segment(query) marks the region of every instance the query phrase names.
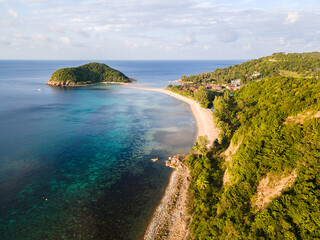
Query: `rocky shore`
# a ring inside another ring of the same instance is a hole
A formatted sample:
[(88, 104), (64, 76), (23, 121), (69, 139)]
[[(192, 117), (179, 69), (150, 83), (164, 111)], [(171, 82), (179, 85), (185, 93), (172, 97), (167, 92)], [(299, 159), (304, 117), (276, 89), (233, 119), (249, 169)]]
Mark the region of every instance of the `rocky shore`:
[[(191, 216), (188, 215), (187, 203), (188, 201), (188, 191), (190, 176), (190, 170), (185, 166), (184, 161), (188, 155), (181, 155), (179, 156), (174, 156), (166, 162), (166, 165), (175, 169), (171, 176), (169, 184), (159, 206), (154, 213), (153, 218), (146, 231), (144, 239), (149, 240), (153, 239), (180, 240), (188, 239), (189, 233), (189, 225), (191, 221)], [(160, 92), (185, 102), (189, 105), (196, 121), (198, 131), (197, 136), (202, 136), (207, 135), (209, 141), (212, 142), (218, 137), (220, 132), (214, 123), (211, 110), (202, 108), (199, 103), (194, 100), (165, 89), (161, 89), (141, 87), (134, 87), (138, 89)]]
[(188, 155), (178, 155), (173, 157), (166, 161), (166, 166), (170, 167), (174, 169), (174, 171), (171, 176), (169, 184), (167, 188), (164, 196), (159, 205), (154, 213), (152, 221), (149, 225), (144, 237), (145, 240), (158, 240), (156, 239), (180, 240), (187, 239), (189, 234), (189, 226), (191, 219), (187, 212), (188, 189), (189, 185), (190, 175), (189, 169), (183, 164)]

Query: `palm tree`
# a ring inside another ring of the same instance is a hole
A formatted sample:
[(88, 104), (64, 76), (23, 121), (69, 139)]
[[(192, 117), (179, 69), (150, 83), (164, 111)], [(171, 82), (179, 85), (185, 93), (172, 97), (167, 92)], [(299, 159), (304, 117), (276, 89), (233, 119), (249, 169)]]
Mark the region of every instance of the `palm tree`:
[(191, 149), (192, 152), (197, 152), (197, 153), (202, 155), (206, 154), (208, 150), (208, 146), (210, 143), (209, 139), (208, 141), (208, 136), (206, 135), (204, 136), (200, 136), (198, 137), (198, 141), (195, 143), (194, 144), (192, 148)]

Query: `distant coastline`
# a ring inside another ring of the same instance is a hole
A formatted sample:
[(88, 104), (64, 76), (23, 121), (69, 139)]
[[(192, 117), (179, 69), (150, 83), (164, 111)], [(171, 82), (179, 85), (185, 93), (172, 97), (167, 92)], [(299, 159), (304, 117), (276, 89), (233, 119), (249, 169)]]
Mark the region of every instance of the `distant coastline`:
[[(190, 174), (188, 168), (184, 165), (182, 160), (170, 167), (175, 169), (170, 178), (170, 181), (161, 202), (155, 211), (152, 219), (145, 233), (144, 240), (165, 239), (171, 240), (175, 239), (187, 239), (189, 235), (189, 225), (192, 218), (187, 214), (187, 210), (186, 202), (188, 197), (187, 192), (189, 186)], [(197, 136), (202, 136), (207, 135), (211, 143), (218, 138), (220, 132), (213, 120), (211, 110), (202, 108), (199, 103), (191, 99), (165, 89), (161, 89), (140, 87), (133, 87), (137, 89), (160, 92), (185, 102), (189, 105), (195, 118), (197, 125)]]

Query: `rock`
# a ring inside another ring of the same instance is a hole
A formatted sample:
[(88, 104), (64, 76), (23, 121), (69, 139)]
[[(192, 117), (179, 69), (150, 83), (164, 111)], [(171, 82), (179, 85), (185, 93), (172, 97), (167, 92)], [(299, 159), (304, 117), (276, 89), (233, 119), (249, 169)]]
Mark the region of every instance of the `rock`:
[(170, 156), (168, 161), (166, 161), (166, 166), (176, 169), (181, 168), (185, 168), (185, 165), (182, 163), (186, 160), (187, 156), (188, 155), (177, 155), (172, 157), (171, 158)]

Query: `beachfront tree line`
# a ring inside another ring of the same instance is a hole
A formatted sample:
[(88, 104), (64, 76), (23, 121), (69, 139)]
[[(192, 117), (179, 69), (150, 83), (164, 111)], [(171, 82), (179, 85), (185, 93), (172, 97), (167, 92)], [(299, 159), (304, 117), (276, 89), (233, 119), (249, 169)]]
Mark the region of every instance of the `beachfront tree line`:
[[(187, 87), (179, 85), (170, 85), (166, 87), (169, 90), (175, 92), (179, 94), (193, 99), (199, 103), (204, 108), (212, 108), (215, 97), (221, 95), (221, 93), (216, 91), (208, 90), (203, 86), (201, 86), (197, 89), (188, 88)], [(183, 88), (187, 88), (188, 89), (186, 90)]]
[[(314, 78), (270, 77), (257, 82), (249, 84), (231, 96), (227, 93), (216, 97), (213, 102), (214, 112), (214, 118), (221, 130), (220, 140), (213, 143), (209, 149), (203, 148), (204, 139), (199, 139), (187, 161), (192, 176), (189, 189), (191, 198), (189, 205), (191, 214), (193, 219), (191, 225), (192, 239), (317, 239), (320, 235), (320, 151), (320, 81)], [(291, 182), (284, 183), (282, 191), (270, 198), (270, 202), (258, 204), (259, 195), (257, 191), (262, 191), (262, 199), (267, 200), (267, 195), (275, 191), (274, 187), (285, 179), (291, 179)], [(225, 153), (230, 144), (236, 151), (227, 162)], [(264, 190), (260, 188), (264, 179), (270, 179)]]

